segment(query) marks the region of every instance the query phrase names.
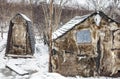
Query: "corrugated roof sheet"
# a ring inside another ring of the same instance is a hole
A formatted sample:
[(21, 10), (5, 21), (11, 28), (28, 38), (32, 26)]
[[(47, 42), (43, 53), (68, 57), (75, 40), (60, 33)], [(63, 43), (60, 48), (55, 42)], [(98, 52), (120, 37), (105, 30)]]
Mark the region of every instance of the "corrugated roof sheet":
[(71, 29), (77, 24), (81, 22), (87, 18), (89, 16), (90, 16), (90, 14), (88, 15), (80, 16), (76, 16), (64, 25), (59, 29), (52, 33), (52, 38), (53, 40), (56, 39), (64, 34)]

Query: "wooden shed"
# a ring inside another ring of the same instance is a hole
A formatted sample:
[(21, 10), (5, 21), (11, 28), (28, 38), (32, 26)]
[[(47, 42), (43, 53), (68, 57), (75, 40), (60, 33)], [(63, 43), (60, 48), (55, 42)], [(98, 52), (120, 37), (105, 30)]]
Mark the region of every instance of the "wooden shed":
[(120, 24), (109, 17), (101, 11), (82, 16), (77, 16), (72, 19), (60, 28), (54, 32), (52, 34), (53, 44), (52, 49), (52, 53), (50, 57), (50, 69), (52, 72), (56, 72), (61, 74), (65, 76), (75, 76), (77, 75), (90, 77), (91, 76), (115, 76), (118, 74), (117, 76), (120, 76), (119, 71), (120, 69)]
[(16, 57), (32, 57), (32, 56), (34, 53), (35, 46), (35, 42), (33, 30), (32, 26), (31, 21), (26, 15), (19, 13), (15, 15), (10, 21), (9, 29), (8, 33), (7, 44), (5, 56)]

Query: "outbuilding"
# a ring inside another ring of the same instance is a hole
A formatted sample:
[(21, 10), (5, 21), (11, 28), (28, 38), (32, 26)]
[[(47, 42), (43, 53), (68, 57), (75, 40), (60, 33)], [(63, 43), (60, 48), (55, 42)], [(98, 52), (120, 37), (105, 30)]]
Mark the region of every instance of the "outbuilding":
[(61, 74), (65, 76), (75, 76), (77, 75), (90, 77), (89, 76), (103, 75), (106, 76), (113, 76), (118, 73), (118, 72), (120, 69), (120, 23), (112, 19), (105, 14), (101, 11), (97, 11), (99, 12), (94, 12), (94, 13), (82, 16), (77, 16), (72, 19), (60, 28), (56, 30), (56, 31), (52, 33), (52, 38), (53, 42), (52, 47), (52, 53), (50, 57), (50, 69), (52, 72), (56, 72)]
[(31, 21), (27, 16), (21, 13), (19, 13), (15, 15), (10, 21), (9, 29), (8, 33), (7, 44), (5, 56), (12, 57), (32, 57), (32, 56), (34, 53), (35, 45), (35, 41), (34, 34)]

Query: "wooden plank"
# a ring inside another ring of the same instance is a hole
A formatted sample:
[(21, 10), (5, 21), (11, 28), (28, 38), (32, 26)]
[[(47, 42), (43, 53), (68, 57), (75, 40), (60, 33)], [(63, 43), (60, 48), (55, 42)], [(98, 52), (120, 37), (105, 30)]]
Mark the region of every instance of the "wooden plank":
[(16, 57), (21, 58), (34, 58), (34, 56), (30, 55), (18, 55), (10, 54), (6, 54), (7, 57), (14, 57), (18, 58)]
[(10, 62), (9, 64), (9, 61), (6, 65), (6, 67), (10, 69), (18, 74), (22, 76), (25, 75), (30, 74), (28, 72), (15, 65), (15, 64)]

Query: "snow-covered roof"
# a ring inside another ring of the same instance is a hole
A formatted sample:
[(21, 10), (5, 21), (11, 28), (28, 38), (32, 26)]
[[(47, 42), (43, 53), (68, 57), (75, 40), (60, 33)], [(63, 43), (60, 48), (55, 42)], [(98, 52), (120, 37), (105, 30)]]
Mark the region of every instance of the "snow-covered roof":
[(25, 20), (30, 21), (31, 21), (27, 16), (21, 13), (19, 13)]
[(90, 16), (90, 14), (88, 15), (80, 16), (76, 16), (64, 25), (59, 29), (52, 33), (52, 38), (53, 40), (56, 39), (64, 34), (71, 29), (77, 24), (81, 22), (87, 18), (89, 16)]

